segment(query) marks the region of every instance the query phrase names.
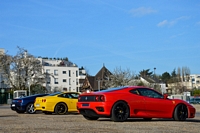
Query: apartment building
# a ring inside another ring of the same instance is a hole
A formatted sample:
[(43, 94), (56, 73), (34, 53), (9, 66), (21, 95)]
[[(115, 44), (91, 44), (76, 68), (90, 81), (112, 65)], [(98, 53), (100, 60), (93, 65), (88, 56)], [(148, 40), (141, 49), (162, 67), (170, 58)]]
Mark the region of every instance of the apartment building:
[(80, 88), (82, 83), (80, 83), (81, 79), (85, 79), (85, 76), (86, 74), (84, 69), (79, 69), (77, 65), (65, 60), (57, 59), (50, 59), (38, 58), (38, 60), (42, 63), (43, 69), (43, 73), (47, 74), (46, 75), (43, 86), (47, 86), (46, 87), (49, 92), (64, 91), (76, 92), (80, 92)]
[(190, 80), (191, 78), (190, 82), (191, 88), (195, 88), (200, 89), (200, 74), (193, 74), (191, 75), (190, 76)]

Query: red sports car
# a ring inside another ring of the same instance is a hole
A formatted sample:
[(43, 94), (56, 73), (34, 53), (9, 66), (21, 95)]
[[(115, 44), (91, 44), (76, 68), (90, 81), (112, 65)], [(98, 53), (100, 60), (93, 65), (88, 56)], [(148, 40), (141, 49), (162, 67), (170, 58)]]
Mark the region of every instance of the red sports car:
[(116, 122), (122, 122), (130, 118), (142, 118), (145, 120), (150, 120), (153, 118), (172, 118), (178, 121), (183, 121), (187, 118), (194, 118), (196, 112), (195, 108), (184, 100), (176, 99), (167, 99), (168, 95), (166, 94), (163, 95), (153, 89), (145, 87), (137, 86), (127, 86), (125, 87), (113, 88), (96, 92), (86, 93), (80, 94), (78, 100), (77, 107), (80, 113), (88, 120), (96, 120), (101, 117), (107, 117)]

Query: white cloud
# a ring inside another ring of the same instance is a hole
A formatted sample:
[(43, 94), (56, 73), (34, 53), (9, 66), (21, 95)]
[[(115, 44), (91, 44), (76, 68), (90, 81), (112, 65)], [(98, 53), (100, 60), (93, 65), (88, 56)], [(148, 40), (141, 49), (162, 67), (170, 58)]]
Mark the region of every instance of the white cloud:
[(131, 9), (129, 12), (134, 16), (142, 16), (153, 13), (157, 12), (157, 11), (150, 8), (141, 7), (136, 9)]
[(180, 17), (170, 21), (166, 20), (162, 20), (164, 21), (158, 23), (157, 26), (160, 27), (168, 26), (172, 26), (179, 22), (180, 21), (189, 19), (191, 17), (185, 16), (181, 16), (183, 17)]
[(168, 21), (166, 20), (163, 21), (157, 24), (158, 27), (162, 27), (168, 24)]

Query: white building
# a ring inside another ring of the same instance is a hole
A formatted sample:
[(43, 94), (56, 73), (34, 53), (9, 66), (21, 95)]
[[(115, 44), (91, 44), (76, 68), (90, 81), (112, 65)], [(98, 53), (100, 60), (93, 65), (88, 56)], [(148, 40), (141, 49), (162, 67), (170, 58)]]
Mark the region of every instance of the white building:
[[(51, 92), (60, 91), (61, 91), (80, 92), (80, 88), (81, 86), (78, 79), (85, 78), (84, 74), (84, 70), (79, 70), (78, 66), (68, 61), (63, 60), (49, 59), (38, 58), (42, 64), (43, 68), (43, 73), (46, 73), (46, 75), (43, 86), (46, 86), (47, 90)], [(82, 75), (79, 75), (79, 73), (82, 73)]]
[(200, 89), (200, 74), (194, 74), (190, 75), (190, 80), (191, 78), (190, 83), (191, 88), (195, 88)]

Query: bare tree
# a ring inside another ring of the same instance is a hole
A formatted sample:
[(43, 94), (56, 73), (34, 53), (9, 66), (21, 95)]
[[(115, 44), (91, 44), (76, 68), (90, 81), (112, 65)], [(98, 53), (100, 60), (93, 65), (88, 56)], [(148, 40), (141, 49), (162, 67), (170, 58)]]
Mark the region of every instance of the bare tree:
[[(24, 90), (28, 88), (28, 83), (30, 87), (30, 84), (40, 84), (42, 83), (40, 79), (41, 79), (42, 71), (42, 65), (34, 56), (27, 53), (27, 50), (23, 49), (24, 48), (17, 47), (18, 49), (18, 51), (16, 55), (14, 56), (10, 56), (12, 55), (5, 54), (0, 57), (0, 66), (3, 72), (3, 75), (4, 79), (8, 79), (6, 81), (10, 86), (13, 90), (19, 90), (17, 89)], [(36, 79), (38, 79), (33, 81), (33, 76), (35, 80)]]

